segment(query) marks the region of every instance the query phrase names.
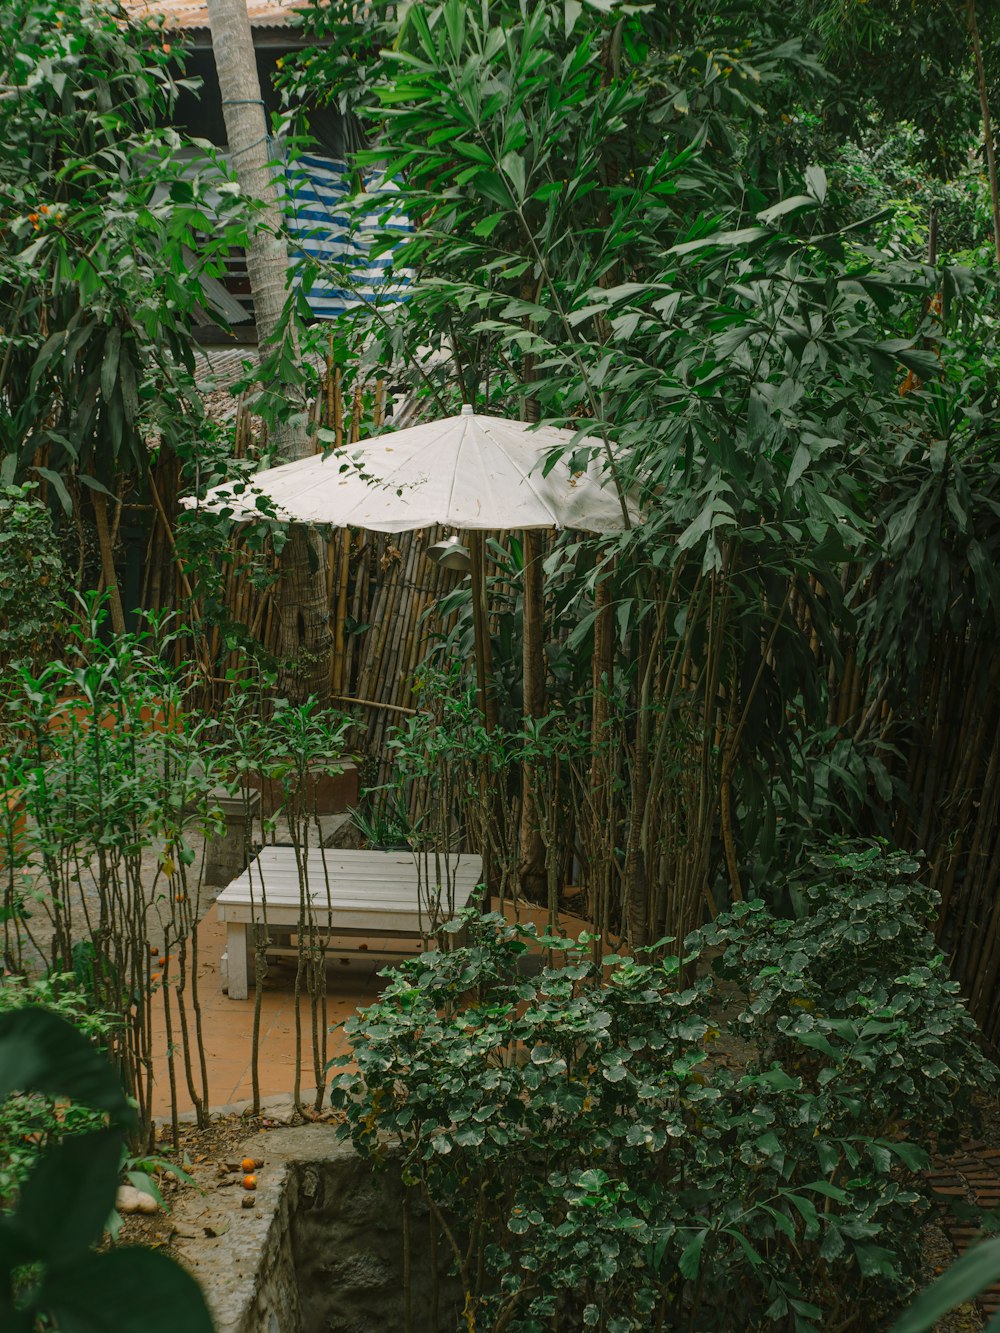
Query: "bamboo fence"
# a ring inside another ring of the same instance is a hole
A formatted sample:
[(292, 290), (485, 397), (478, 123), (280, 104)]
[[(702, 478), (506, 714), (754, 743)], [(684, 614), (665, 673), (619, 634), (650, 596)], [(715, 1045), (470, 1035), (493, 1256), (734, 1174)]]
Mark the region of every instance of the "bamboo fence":
[[(893, 772), (913, 794), (912, 807), (895, 814), (894, 837), (901, 846), (927, 854), (931, 882), (943, 897), (938, 936), (988, 1041), (1000, 1049), (1000, 704), (1000, 658), (980, 646), (943, 635), (921, 686), (900, 716), (890, 704), (886, 684), (872, 679), (850, 641), (841, 642), (842, 663), (828, 665), (829, 725), (846, 737), (877, 737), (894, 749)], [(428, 548), (445, 534), (435, 528), (393, 535), (332, 530), (326, 542), (326, 575), (331, 627), (330, 690), (332, 701), (356, 710), (355, 744), (376, 786), (389, 780), (386, 731), (417, 706), (413, 676), (438, 634), (447, 629), (435, 609), (460, 577), (425, 558)], [(175, 461), (164, 458), (150, 475), (151, 522), (141, 583), (143, 604), (153, 610), (192, 604), (196, 600), (174, 542), (170, 520), (177, 508), (178, 470)], [(268, 652), (276, 646), (278, 608), (271, 588), (259, 587), (260, 554), (252, 555), (242, 535), (230, 542), (221, 596), (229, 616)], [(314, 406), (314, 422), (333, 431), (337, 443), (352, 443), (383, 420), (386, 395), (384, 385), (343, 387), (338, 370), (330, 368)], [(195, 652), (216, 687), (239, 668), (240, 656), (226, 652), (217, 626)], [(589, 801), (607, 820), (607, 795), (622, 764), (605, 754), (595, 761)], [(819, 657), (823, 653), (802, 589), (790, 589), (787, 612)], [(245, 457), (257, 443), (250, 413), (241, 402), (235, 419), (235, 453)], [(696, 668), (680, 663), (679, 690), (693, 698), (701, 687)], [(719, 744), (725, 740), (725, 682), (716, 690)], [(614, 871), (608, 866), (593, 894), (609, 894)], [(723, 825), (728, 807), (728, 788), (714, 795)], [(593, 721), (596, 740), (608, 723), (598, 707)], [(809, 597), (823, 598), (823, 590), (813, 584)], [(664, 844), (662, 855), (672, 859), (672, 847)]]

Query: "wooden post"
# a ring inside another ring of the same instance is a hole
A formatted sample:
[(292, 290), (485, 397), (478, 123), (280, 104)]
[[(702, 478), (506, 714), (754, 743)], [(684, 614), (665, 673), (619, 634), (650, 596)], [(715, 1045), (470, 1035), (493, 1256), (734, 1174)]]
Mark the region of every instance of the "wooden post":
[[(479, 705), (487, 735), (492, 733), (496, 725), (496, 706), (491, 687), (491, 657), (488, 613), (486, 597), (484, 561), (484, 540), (482, 531), (473, 531), (468, 534), (476, 670)], [(483, 910), (489, 913), (492, 901), (497, 892), (496, 875), (490, 841), (488, 837), (481, 850), (483, 858), (484, 895)], [(497, 799), (497, 793), (487, 789), (486, 776), (483, 772), (480, 796), (484, 809)]]
[[(542, 564), (545, 546), (542, 537), (533, 530), (523, 530), (522, 625), (522, 658), (523, 716), (526, 721), (538, 719), (544, 714), (545, 702), (544, 613), (544, 584)], [(523, 763), (521, 767), (521, 799), (518, 878), (523, 895), (535, 903), (544, 902), (547, 888), (546, 851), (541, 832), (539, 814), (536, 806), (537, 786), (533, 764)]]
[(496, 723), (496, 706), (491, 687), (491, 656), (484, 570), (484, 544), (482, 531), (469, 532), (470, 573), (478, 698), (484, 725), (488, 733), (494, 730)]

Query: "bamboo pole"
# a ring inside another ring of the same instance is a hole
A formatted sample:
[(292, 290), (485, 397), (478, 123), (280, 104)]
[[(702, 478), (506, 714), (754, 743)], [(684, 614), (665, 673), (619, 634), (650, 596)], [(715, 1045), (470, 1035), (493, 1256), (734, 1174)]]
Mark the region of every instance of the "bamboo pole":
[(987, 81), (982, 53), (975, 0), (966, 0), (967, 23), (972, 50), (977, 89), (979, 98), (990, 195), (992, 228), (997, 264), (1000, 269), (1000, 184), (998, 174), (995, 143)]

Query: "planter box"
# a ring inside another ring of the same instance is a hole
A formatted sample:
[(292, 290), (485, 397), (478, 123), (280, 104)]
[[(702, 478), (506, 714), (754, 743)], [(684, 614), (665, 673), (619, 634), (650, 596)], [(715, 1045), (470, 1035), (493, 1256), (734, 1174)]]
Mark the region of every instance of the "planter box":
[[(359, 776), (357, 768), (353, 762), (345, 760), (341, 766), (342, 772), (317, 771), (308, 775), (304, 800), (308, 811), (324, 815), (341, 813), (359, 802)], [(261, 791), (261, 812), (266, 818), (285, 803), (285, 789), (287, 782), (253, 773), (246, 776), (246, 784)]]
[[(226, 830), (212, 837), (206, 847), (204, 878), (205, 883), (215, 886), (228, 884), (246, 868), (246, 812), (244, 798), (231, 796), (225, 789), (219, 788), (211, 792), (212, 802), (222, 810)], [(246, 793), (252, 828), (260, 821), (260, 794), (258, 790), (251, 790)]]
[[(92, 714), (89, 705), (83, 700), (66, 697), (58, 700), (57, 711), (49, 718), (48, 727), (49, 733), (60, 734), (68, 730), (72, 720), (84, 731), (90, 724)], [(139, 722), (144, 731), (160, 732), (181, 729), (172, 704), (161, 705), (143, 705), (139, 712)], [(110, 730), (114, 730), (119, 723), (117, 712), (109, 711), (98, 718), (98, 726)]]

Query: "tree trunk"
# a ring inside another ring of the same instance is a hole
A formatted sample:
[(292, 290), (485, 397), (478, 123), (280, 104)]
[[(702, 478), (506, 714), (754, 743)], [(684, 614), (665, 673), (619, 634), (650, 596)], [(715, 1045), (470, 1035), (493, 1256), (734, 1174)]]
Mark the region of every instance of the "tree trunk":
[(260, 207), (246, 254), (259, 343), (264, 344), (274, 335), (282, 313), (286, 292), (288, 260), (277, 187), (272, 170), (268, 120), (261, 93), (246, 0), (206, 0), (220, 90), (229, 151), (243, 196)]
[(643, 827), (650, 773), (650, 744), (651, 722), (650, 687), (650, 662), (651, 640), (649, 620), (644, 619), (638, 631), (638, 658), (637, 667), (638, 711), (630, 787), (630, 806), (625, 849), (625, 933), (629, 949), (643, 948), (648, 942), (649, 888), (648, 870), (643, 839)]
[(112, 627), (116, 635), (122, 635), (125, 631), (124, 613), (114, 560), (113, 549), (113, 540), (109, 528), (106, 497), (103, 492), (94, 490), (91, 494), (93, 503), (103, 579), (108, 596)]
[(975, 0), (967, 0), (967, 18), (980, 103), (991, 204), (993, 232), (998, 267), (1000, 267), (1000, 188), (996, 158), (996, 148), (978, 25)]
[[(272, 169), (267, 113), (261, 95), (246, 0), (208, 0), (208, 10), (230, 155), (243, 196), (262, 205), (248, 243), (247, 264), (260, 348), (274, 337), (282, 315), (287, 289), (288, 257), (277, 186)], [(308, 528), (293, 524), (279, 561), (281, 584), (276, 603), (279, 613), (278, 654), (283, 664), (280, 686), (290, 699), (300, 700), (313, 693), (323, 704), (329, 702), (329, 611), (320, 537)], [(305, 425), (283, 422), (276, 425), (273, 435), (282, 455), (290, 461), (311, 455), (314, 445)], [(298, 402), (296, 416), (305, 422), (304, 405)], [(295, 347), (294, 329), (289, 333)]]
[[(588, 859), (591, 917), (594, 930), (603, 938), (609, 932), (611, 921), (612, 866), (615, 849), (614, 799), (612, 782), (611, 735), (609, 703), (613, 686), (614, 651), (612, 617), (611, 580), (610, 574), (594, 586), (595, 619), (592, 671), (591, 756), (590, 779), (593, 841)], [(595, 962), (601, 954), (595, 943)]]
[[(542, 561), (545, 544), (538, 531), (524, 530), (522, 534), (523, 559), (522, 604), (522, 665), (523, 717), (526, 721), (541, 718), (545, 708), (544, 609), (544, 579)], [(545, 848), (537, 808), (537, 776), (531, 763), (521, 765), (521, 798), (518, 877), (521, 890), (530, 902), (544, 903), (548, 895), (548, 879)], [(540, 413), (538, 399), (529, 390), (524, 399), (524, 420), (537, 423)], [(535, 378), (535, 357), (525, 352), (522, 361), (522, 376), (525, 387), (529, 389)], [(524, 283), (521, 294), (527, 300), (538, 299), (532, 283)], [(525, 327), (531, 329), (531, 320), (525, 319)]]
[(317, 532), (303, 525), (296, 524), (289, 527), (287, 541), (280, 555), (280, 581), (277, 610), (279, 617), (279, 652), (282, 662), (278, 683), (281, 694), (293, 701), (301, 701), (312, 695), (323, 705), (329, 704), (330, 694), (330, 614), (324, 565), (325, 545)]

